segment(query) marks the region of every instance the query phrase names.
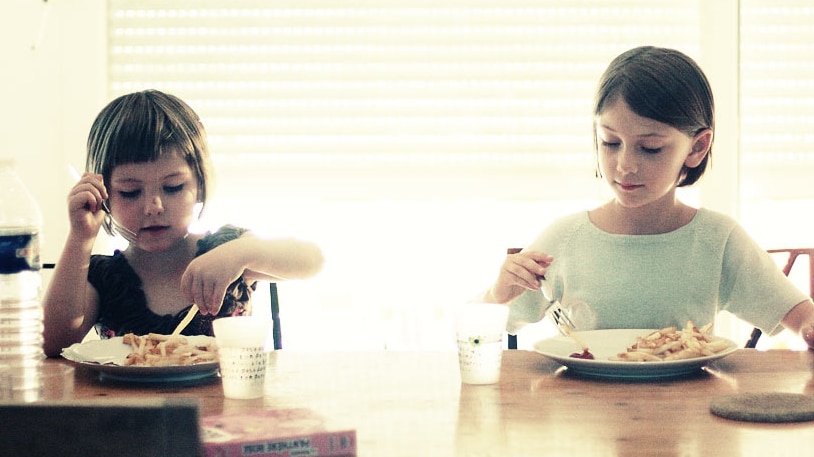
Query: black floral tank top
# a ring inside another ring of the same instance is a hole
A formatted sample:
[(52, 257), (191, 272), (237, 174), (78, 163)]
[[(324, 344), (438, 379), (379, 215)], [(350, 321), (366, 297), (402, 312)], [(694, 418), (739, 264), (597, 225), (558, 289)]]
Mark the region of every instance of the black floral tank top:
[[(100, 298), (100, 314), (95, 327), (101, 338), (109, 338), (129, 333), (140, 335), (150, 333), (169, 334), (188, 312), (189, 306), (175, 315), (158, 315), (148, 308), (141, 280), (118, 249), (112, 256), (104, 255), (92, 255), (87, 278), (97, 291)], [(212, 320), (227, 316), (247, 315), (251, 313), (250, 297), (257, 284), (247, 285), (242, 276), (229, 286), (218, 316), (203, 316), (198, 314), (182, 333), (186, 335), (212, 335)], [(213, 233), (209, 233), (198, 241), (196, 257), (222, 244), (237, 238), (248, 230), (228, 225)]]

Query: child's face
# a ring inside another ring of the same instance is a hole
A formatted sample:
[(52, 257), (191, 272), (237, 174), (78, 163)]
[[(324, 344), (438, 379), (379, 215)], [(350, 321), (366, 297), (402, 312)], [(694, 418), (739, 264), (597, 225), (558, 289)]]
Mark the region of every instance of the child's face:
[(192, 222), (198, 195), (197, 181), (192, 170), (186, 162), (177, 154), (166, 154), (159, 159), (153, 162), (127, 164), (118, 166), (112, 170), (108, 191), (111, 210), (115, 219), (121, 224), (137, 233), (137, 244), (139, 248), (149, 251), (159, 251), (167, 249), (179, 240), (187, 236), (188, 228)]
[(683, 166), (694, 167), (698, 165), (708, 150), (708, 143), (704, 142), (706, 136), (691, 137), (671, 126), (635, 114), (623, 99), (620, 98), (610, 104), (606, 108), (596, 119), (599, 164), (605, 180), (614, 192), (619, 203), (626, 207), (640, 207), (665, 199), (672, 201), (680, 172)]

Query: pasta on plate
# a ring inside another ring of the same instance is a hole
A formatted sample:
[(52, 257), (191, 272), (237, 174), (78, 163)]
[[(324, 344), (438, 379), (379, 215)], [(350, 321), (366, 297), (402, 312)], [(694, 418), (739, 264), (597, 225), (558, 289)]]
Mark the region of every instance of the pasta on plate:
[(217, 362), (218, 358), (217, 346), (211, 342), (204, 344), (193, 344), (184, 336), (163, 335), (151, 333), (143, 336), (128, 333), (123, 336), (122, 342), (131, 346), (132, 350), (125, 359), (124, 365), (133, 366), (161, 366), (192, 365), (202, 363)]

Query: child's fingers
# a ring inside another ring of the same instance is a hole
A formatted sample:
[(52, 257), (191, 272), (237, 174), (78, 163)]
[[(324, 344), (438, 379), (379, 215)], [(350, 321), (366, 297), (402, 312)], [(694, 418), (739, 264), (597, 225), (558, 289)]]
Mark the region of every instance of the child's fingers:
[(213, 272), (207, 272), (205, 268), (212, 268), (201, 264), (199, 262), (193, 261), (182, 276), (180, 285), (182, 293), (190, 302), (198, 305), (202, 315), (216, 315), (219, 311), (222, 305), (229, 283), (226, 277)]
[(514, 279), (513, 283), (522, 287), (529, 290), (536, 290), (540, 288), (539, 282), (534, 275), (529, 274), (525, 271), (514, 275), (515, 281)]
[(224, 297), (224, 293), (219, 293), (219, 291), (216, 283), (205, 283), (202, 288), (203, 296), (202, 300), (205, 305), (207, 310), (210, 315), (216, 315), (220, 308)]
[(810, 324), (802, 329), (801, 333), (804, 340), (810, 348), (814, 349), (814, 324)]
[(504, 270), (506, 273), (508, 285), (517, 285), (529, 290), (536, 290), (540, 288), (538, 277), (546, 271), (544, 267), (540, 273), (540, 267), (537, 263), (525, 258), (515, 258), (509, 259), (504, 263)]
[(529, 272), (533, 277), (529, 278), (525, 275), (516, 271), (515, 273), (523, 279), (530, 283), (534, 284), (534, 289), (539, 289), (538, 278), (544, 275), (553, 260), (553, 257), (545, 253), (537, 251), (525, 251), (520, 253), (508, 256), (507, 263), (512, 263)]
[(97, 212), (101, 210), (101, 201), (91, 192), (82, 192), (71, 196), (69, 200), (69, 209), (71, 212), (84, 211), (88, 211), (95, 214)]
[[(69, 194), (68, 198), (71, 205), (71, 209), (79, 209), (84, 208), (94, 213), (100, 210), (102, 202), (107, 198), (107, 194), (106, 190), (100, 181), (90, 180), (85, 176), (73, 188)], [(81, 202), (81, 206), (77, 205)]]

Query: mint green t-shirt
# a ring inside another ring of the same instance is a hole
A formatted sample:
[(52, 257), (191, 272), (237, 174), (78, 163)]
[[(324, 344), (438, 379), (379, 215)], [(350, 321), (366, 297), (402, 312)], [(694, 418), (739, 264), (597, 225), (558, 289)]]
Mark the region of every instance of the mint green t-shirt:
[[(579, 330), (621, 328), (659, 328), (672, 325), (682, 327), (691, 319), (698, 327), (713, 322), (718, 311), (726, 310), (771, 335), (783, 330), (779, 323), (789, 310), (809, 297), (785, 276), (770, 255), (753, 240), (737, 222), (725, 215), (701, 208), (690, 223), (672, 232), (653, 235), (621, 235), (604, 232), (591, 223), (587, 211), (560, 218), (541, 233), (526, 249), (546, 252), (554, 258), (545, 277), (551, 282), (555, 295), (569, 312)], [(543, 299), (539, 291), (527, 291), (510, 304), (508, 333), (515, 333), (525, 324), (540, 321), (544, 316)]]

